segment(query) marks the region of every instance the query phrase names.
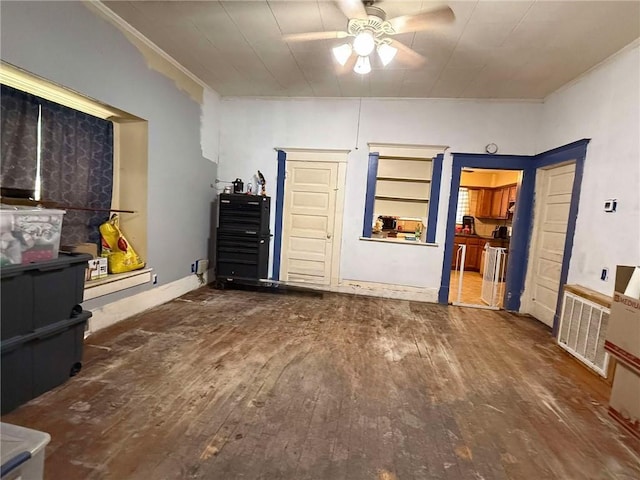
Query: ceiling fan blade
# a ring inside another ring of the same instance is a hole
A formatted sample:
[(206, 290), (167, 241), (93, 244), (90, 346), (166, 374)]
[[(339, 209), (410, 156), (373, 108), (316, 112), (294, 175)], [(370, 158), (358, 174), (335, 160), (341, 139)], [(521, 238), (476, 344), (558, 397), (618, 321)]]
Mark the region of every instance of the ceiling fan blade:
[(318, 40), (331, 39), (335, 39), (346, 38), (348, 35), (348, 33), (343, 31), (329, 31), (327, 32), (311, 32), (295, 34), (291, 34), (283, 35), (282, 37), (285, 42), (298, 42)]
[(412, 15), (406, 15), (393, 18), (389, 21), (396, 33), (403, 33), (420, 31), (428, 29), (432, 27), (453, 22), (455, 18), (454, 12), (447, 5), (433, 10)]
[(391, 45), (399, 50), (396, 57), (398, 61), (412, 68), (418, 68), (422, 66), (426, 63), (426, 58), (412, 49), (397, 40), (393, 39), (391, 41)]
[(335, 0), (335, 2), (338, 7), (348, 19), (356, 18), (363, 19), (367, 19), (368, 17), (364, 5), (361, 0)]

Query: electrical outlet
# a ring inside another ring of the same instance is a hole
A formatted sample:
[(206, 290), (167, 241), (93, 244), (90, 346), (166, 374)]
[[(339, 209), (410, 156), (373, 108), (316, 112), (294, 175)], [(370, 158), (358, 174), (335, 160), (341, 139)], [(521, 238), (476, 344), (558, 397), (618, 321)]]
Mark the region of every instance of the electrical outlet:
[(611, 213), (616, 211), (617, 207), (617, 200), (615, 199), (609, 199), (605, 201), (604, 207), (604, 211), (608, 213)]
[(601, 272), (601, 274), (600, 279), (603, 281), (607, 281), (608, 279), (608, 268), (603, 268)]
[(153, 274), (152, 277), (152, 284), (155, 285), (158, 283), (158, 279), (157, 274)]
[(201, 275), (205, 274), (208, 268), (208, 263), (209, 263), (208, 259), (200, 259), (196, 261), (195, 273), (199, 275)]

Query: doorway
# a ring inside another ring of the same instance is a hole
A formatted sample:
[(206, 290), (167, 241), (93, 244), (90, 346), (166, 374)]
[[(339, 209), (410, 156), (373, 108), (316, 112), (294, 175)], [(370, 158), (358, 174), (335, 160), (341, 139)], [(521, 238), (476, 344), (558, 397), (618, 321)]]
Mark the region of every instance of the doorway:
[(530, 254), (530, 268), (527, 274), (526, 283), (527, 287), (523, 296), (523, 310), (550, 327), (553, 327), (560, 290), (563, 261), (576, 167), (576, 163), (572, 162), (567, 164), (539, 169), (536, 176), (536, 199), (532, 239)]
[[(279, 173), (278, 181), (282, 188), (278, 195), (280, 202), (277, 215), (281, 219), (276, 221), (276, 246), (279, 254), (278, 263), (274, 262), (274, 275), (276, 267), (279, 280), (288, 283), (318, 286), (336, 286), (339, 278), (340, 252), (342, 233), (344, 192), (347, 152), (291, 149), (286, 151), (286, 159), (283, 171)], [(280, 232), (277, 225), (281, 225)]]
[[(530, 278), (534, 277), (532, 264), (536, 261), (531, 250), (534, 207), (534, 195), (537, 175), (544, 175), (545, 170), (575, 164), (575, 170), (569, 202), (568, 215), (562, 248), (562, 256), (553, 322), (553, 334), (556, 335), (562, 303), (562, 290), (567, 281), (574, 236), (582, 180), (589, 139), (582, 139), (569, 144), (531, 156), (521, 155), (509, 155), (454, 153), (453, 158), (451, 180), (451, 192), (458, 192), (463, 168), (480, 169), (499, 169), (522, 170), (522, 178), (517, 190), (517, 205), (512, 224), (512, 235), (509, 242), (509, 260), (506, 274), (504, 304), (504, 310), (519, 312), (527, 312), (526, 303), (531, 286)], [(442, 304), (449, 303), (450, 291), (452, 287), (451, 276), (452, 265), (454, 261), (454, 240), (458, 199), (458, 195), (450, 195), (442, 270), (441, 284), (437, 301)], [(551, 299), (545, 303), (551, 307)]]
[(513, 231), (513, 223), (517, 202), (518, 187), (522, 180), (522, 170), (470, 168), (462, 168), (457, 196), (458, 201), (455, 215), (453, 251), (451, 267), (451, 286), (448, 300), (455, 305), (497, 309), (503, 308), (510, 239)]

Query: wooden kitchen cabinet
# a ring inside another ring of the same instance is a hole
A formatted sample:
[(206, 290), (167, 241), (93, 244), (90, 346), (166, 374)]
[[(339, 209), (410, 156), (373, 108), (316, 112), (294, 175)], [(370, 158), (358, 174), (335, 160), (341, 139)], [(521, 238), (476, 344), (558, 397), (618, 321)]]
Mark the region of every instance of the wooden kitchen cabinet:
[(494, 188), (481, 188), (477, 189), (477, 199), (476, 208), (474, 216), (478, 218), (486, 218), (503, 220), (508, 218), (509, 214), (508, 211), (510, 203), (515, 203), (516, 199), (517, 189), (516, 185)]
[(493, 195), (493, 191), (494, 190), (490, 189), (483, 188), (478, 190), (476, 212), (475, 216), (479, 218), (487, 218), (491, 216), (492, 203)]
[[(504, 193), (504, 189), (501, 188), (494, 190), (492, 198), (490, 216), (492, 218), (502, 218), (502, 209), (501, 211), (502, 206)], [(505, 211), (506, 213), (506, 208)]]
[(481, 238), (455, 235), (454, 240), (454, 246), (451, 269), (456, 269), (456, 260), (458, 253), (458, 249), (460, 245), (466, 245), (466, 254), (464, 267), (465, 271), (478, 271), (481, 257), (481, 253), (484, 247), (485, 240)]
[(510, 192), (510, 188), (505, 187), (503, 190), (501, 203), (500, 208), (500, 212), (501, 218), (507, 219), (508, 217), (509, 200)]

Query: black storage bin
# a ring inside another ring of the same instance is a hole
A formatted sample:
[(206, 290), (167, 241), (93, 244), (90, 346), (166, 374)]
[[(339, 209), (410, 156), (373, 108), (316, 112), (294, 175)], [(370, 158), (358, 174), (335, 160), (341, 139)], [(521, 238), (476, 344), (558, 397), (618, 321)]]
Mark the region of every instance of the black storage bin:
[(26, 334), (55, 322), (70, 318), (75, 306), (83, 302), (85, 271), (91, 256), (83, 253), (73, 254), (60, 253), (59, 258), (28, 264), (3, 267), (0, 271), (1, 285), (1, 327), (0, 332), (2, 340)]
[(32, 333), (5, 341), (1, 345), (1, 369), (2, 373), (1, 386), (1, 412), (5, 414), (26, 402), (62, 384), (71, 376), (75, 375), (81, 367), (85, 326), (92, 313), (87, 311), (83, 311), (74, 317), (51, 324)]
[(25, 337), (15, 337), (7, 342), (2, 342), (0, 363), (1, 365), (0, 405), (1, 415), (7, 413), (30, 400), (34, 398), (33, 391), (33, 361), (31, 345)]

